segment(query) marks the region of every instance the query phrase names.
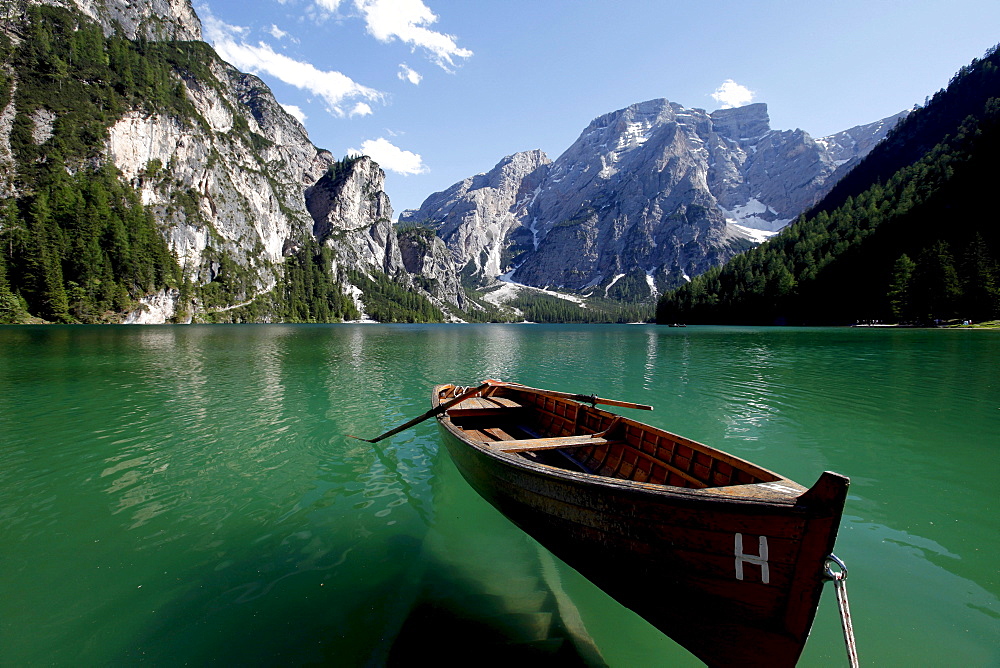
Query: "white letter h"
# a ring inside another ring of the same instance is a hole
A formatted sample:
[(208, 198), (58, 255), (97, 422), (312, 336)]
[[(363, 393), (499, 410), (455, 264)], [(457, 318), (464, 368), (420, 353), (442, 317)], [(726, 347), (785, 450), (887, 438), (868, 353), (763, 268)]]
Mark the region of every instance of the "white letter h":
[(738, 580), (744, 580), (744, 574), (743, 563), (747, 562), (761, 566), (761, 581), (765, 584), (769, 584), (768, 548), (765, 536), (759, 536), (759, 548), (757, 556), (745, 554), (743, 544), (743, 537), (741, 533), (735, 533), (735, 560), (736, 576)]

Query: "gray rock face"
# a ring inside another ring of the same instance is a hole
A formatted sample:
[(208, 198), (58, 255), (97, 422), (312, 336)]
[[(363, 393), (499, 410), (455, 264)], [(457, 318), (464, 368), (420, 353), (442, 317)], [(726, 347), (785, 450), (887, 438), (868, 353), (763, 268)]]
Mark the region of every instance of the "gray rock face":
[(454, 305), (464, 310), (470, 307), (459, 277), (459, 273), (445, 244), (438, 236), (418, 228), (413, 228), (399, 232), (399, 242), (402, 260), (407, 272), (420, 278), (416, 279), (430, 295), (439, 302)]
[[(521, 153), (504, 159), (490, 174), (476, 176), (428, 198), (417, 212), (404, 212), (402, 219), (423, 222), (438, 231), (461, 268), (471, 264), (483, 283), (510, 270), (515, 281), (538, 287), (606, 291), (624, 276), (645, 277), (652, 296), (720, 263), (760, 241), (760, 231), (773, 232), (784, 226), (822, 195), (891, 128), (899, 116), (816, 141), (803, 131), (772, 131), (764, 103), (709, 113), (660, 99), (640, 103), (595, 119), (555, 162), (542, 164)], [(499, 254), (486, 252), (499, 246), (509, 252)]]
[(307, 207), (314, 222), (313, 235), (329, 246), (342, 266), (370, 273), (374, 271), (394, 275), (405, 271), (397, 237), (392, 224), (392, 209), (384, 189), (385, 174), (371, 158), (365, 156), (347, 164), (341, 172), (329, 171), (305, 192)]
[(741, 108), (715, 111), (711, 114), (713, 125), (721, 140), (712, 157), (715, 164), (709, 169), (708, 181), (710, 189), (731, 221), (749, 228), (772, 232), (778, 231), (824, 195), (852, 167), (872, 149), (907, 112), (816, 140), (802, 130), (782, 131), (770, 130), (766, 105), (755, 104)]
[(505, 254), (511, 246), (516, 244), (516, 230), (521, 227), (520, 219), (525, 213), (525, 207), (544, 178), (551, 161), (542, 151), (536, 150), (508, 155), (489, 172), (465, 179), (443, 192), (430, 196), (418, 210), (404, 211), (400, 217), (401, 224), (424, 224), (436, 230), (461, 267), (471, 262), (477, 275), (487, 277), (496, 276), (503, 272), (506, 261)]
[(767, 109), (767, 105), (763, 103), (756, 103), (737, 108), (721, 109), (711, 113), (712, 129), (717, 133), (723, 136), (737, 141), (750, 142), (763, 136), (771, 131)]
[(523, 224), (533, 232), (534, 248), (512, 275), (514, 280), (534, 286), (580, 290), (609, 285), (623, 275), (638, 269), (655, 281), (665, 271), (699, 273), (712, 265), (702, 262), (712, 248), (720, 250), (724, 260), (741, 249), (736, 231), (729, 229), (706, 184), (708, 153), (704, 143), (710, 132), (710, 120), (704, 112), (693, 112), (662, 99), (634, 105), (596, 119), (550, 168), (547, 177), (530, 204)]
[[(252, 277), (247, 299), (274, 287), (277, 280), (275, 267), (281, 265), (290, 241), (312, 232), (312, 219), (305, 207), (305, 189), (317, 180), (334, 161), (331, 155), (312, 146), (304, 128), (279, 106), (263, 82), (218, 60), (211, 63), (215, 83), (183, 79), (188, 96), (207, 126), (168, 116), (131, 112), (110, 127), (106, 155), (141, 194), (142, 200), (167, 225), (167, 238), (186, 273), (201, 284), (213, 279), (212, 258), (222, 253), (235, 260)], [(187, 206), (176, 205), (181, 197)]]
[(333, 251), (334, 263), (332, 270), (351, 269), (363, 272), (370, 277), (381, 272), (409, 289), (421, 292), (447, 312), (453, 307), (465, 310), (468, 304), (458, 271), (444, 242), (428, 229), (412, 228), (398, 233), (392, 222), (393, 213), (388, 197), (384, 191), (385, 173), (370, 157), (363, 156), (336, 165), (305, 191), (306, 206), (313, 220), (312, 234)]
[(816, 141), (825, 147), (828, 154), (839, 168), (852, 166), (871, 150), (896, 124), (908, 115), (910, 111), (904, 111), (889, 117), (866, 125), (858, 126), (830, 136), (822, 138)]
[(145, 38), (149, 40), (175, 40), (190, 41), (202, 39), (202, 29), (200, 20), (195, 13), (189, 0), (143, 0), (139, 2), (132, 0), (41, 0), (47, 4), (68, 7), (75, 7), (102, 25), (105, 35), (111, 35), (116, 31), (116, 22), (124, 31), (124, 37), (131, 39)]

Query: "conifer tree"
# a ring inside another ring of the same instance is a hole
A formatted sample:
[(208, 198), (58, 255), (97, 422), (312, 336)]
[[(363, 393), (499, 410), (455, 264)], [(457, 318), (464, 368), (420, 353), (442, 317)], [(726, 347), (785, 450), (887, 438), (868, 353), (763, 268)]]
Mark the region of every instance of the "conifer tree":
[(982, 234), (977, 232), (969, 246), (964, 258), (964, 290), (965, 300), (963, 306), (967, 317), (976, 320), (990, 320), (1000, 316), (1000, 266), (991, 254)]
[(906, 322), (911, 320), (913, 314), (911, 305), (913, 276), (916, 265), (904, 252), (894, 264), (892, 277), (888, 292), (888, 297), (893, 318), (898, 322)]
[(913, 276), (913, 287), (915, 311), (918, 317), (926, 322), (951, 318), (955, 316), (961, 294), (961, 286), (949, 244), (944, 241), (937, 241), (919, 254)]

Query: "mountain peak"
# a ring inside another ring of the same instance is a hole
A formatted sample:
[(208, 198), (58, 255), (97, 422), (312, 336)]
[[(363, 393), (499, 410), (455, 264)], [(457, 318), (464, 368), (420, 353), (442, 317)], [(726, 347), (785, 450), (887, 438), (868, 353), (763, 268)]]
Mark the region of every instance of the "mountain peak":
[(421, 222), (437, 230), (459, 265), (486, 282), (513, 269), (513, 280), (533, 286), (582, 290), (598, 286), (609, 290), (626, 274), (635, 297), (646, 287), (650, 294), (676, 286), (759, 241), (761, 237), (782, 227), (828, 190), (839, 167), (846, 169), (883, 136), (888, 123), (846, 131), (840, 141), (818, 142), (802, 131), (775, 131), (770, 128), (767, 104), (760, 103), (712, 112), (687, 108), (665, 99), (653, 99), (607, 113), (593, 120), (571, 146), (551, 164), (541, 164), (541, 153), (516, 154), (503, 159), (491, 172), (461, 181), (446, 191), (428, 197), (418, 212), (405, 212), (400, 220)]
[(497, 188), (505, 187), (504, 182), (512, 178), (520, 180), (541, 166), (552, 162), (541, 149), (520, 152), (507, 156), (497, 163), (491, 171), (483, 175), (490, 187)]
[(581, 138), (599, 131), (614, 129), (624, 123), (643, 123), (647, 125), (654, 125), (664, 118), (670, 119), (677, 110), (682, 110), (681, 106), (666, 99), (660, 98), (633, 104), (618, 110), (604, 114), (594, 119), (581, 134)]
[(766, 103), (755, 103), (741, 107), (725, 109), (720, 109), (710, 114), (715, 132), (730, 139), (739, 140), (753, 139), (761, 136), (770, 131), (768, 110)]

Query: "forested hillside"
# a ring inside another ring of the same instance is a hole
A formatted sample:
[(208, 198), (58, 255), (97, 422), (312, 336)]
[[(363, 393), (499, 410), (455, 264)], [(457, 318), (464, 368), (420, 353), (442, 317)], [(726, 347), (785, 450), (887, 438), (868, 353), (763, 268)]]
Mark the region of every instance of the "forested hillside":
[[(145, 296), (170, 288), (180, 292), (178, 320), (187, 319), (191, 305), (200, 304), (209, 320), (215, 306), (230, 319), (245, 319), (249, 309), (230, 309), (232, 304), (250, 301), (251, 286), (245, 269), (219, 248), (206, 253), (206, 261), (215, 267), (213, 279), (205, 283), (184, 275), (166, 240), (167, 223), (143, 206), (136, 191), (104, 156), (109, 127), (130, 110), (167, 114), (187, 124), (208, 125), (193, 106), (180, 77), (218, 85), (207, 63), (216, 56), (204, 42), (151, 42), (104, 35), (100, 26), (77, 12), (50, 6), (32, 6), (5, 17), (5, 34), (0, 33), (0, 55), (9, 68), (0, 85), (0, 105), (16, 102), (10, 140), (12, 173), (5, 174), (10, 189), (0, 203), (0, 322), (24, 322), (33, 316), (49, 322), (117, 322)], [(281, 287), (249, 307), (267, 319), (337, 319), (357, 314), (353, 304), (338, 288), (331, 304), (331, 293), (305, 307), (294, 296), (304, 293), (302, 272), (289, 271)], [(190, 220), (198, 219), (197, 193), (176, 189), (166, 214), (179, 209)], [(169, 181), (167, 165), (150, 163), (142, 178)], [(310, 264), (309, 247), (290, 260), (289, 268)], [(235, 132), (250, 136), (242, 116), (235, 115)]]
[[(19, 2), (6, 4), (0, 18), (0, 322), (113, 323), (147, 311), (157, 299), (170, 305), (159, 313), (160, 322), (336, 322), (362, 315), (347, 283), (349, 264), (334, 256), (341, 247), (330, 230), (318, 238), (302, 191), (324, 172), (345, 173), (360, 182), (381, 172), (375, 164), (358, 158), (339, 162), (310, 143), (303, 129), (281, 110), (261, 81), (225, 65), (203, 41), (152, 41), (105, 33), (100, 25), (74, 8)], [(385, 277), (361, 275), (374, 289), (360, 301), (393, 319), (440, 318), (440, 313), (404, 279), (396, 292), (377, 289)], [(148, 149), (126, 175), (122, 169), (139, 149)], [(363, 229), (367, 223), (355, 215), (342, 223)]]
[(995, 164), (1000, 146), (1000, 55), (996, 48), (957, 73), (948, 87), (905, 120), (822, 200), (775, 238), (665, 295), (658, 304), (657, 322), (789, 324), (845, 324), (861, 321), (921, 323), (954, 318), (985, 320), (1000, 316), (1000, 237), (993, 198), (997, 170)]
[[(138, 297), (165, 286), (180, 286), (182, 275), (152, 215), (143, 208), (135, 192), (122, 181), (113, 166), (99, 160), (108, 125), (127, 108), (183, 108), (184, 99), (166, 74), (165, 63), (195, 66), (199, 59), (188, 51), (114, 38), (106, 40), (99, 26), (60, 9), (32, 6), (17, 44), (0, 33), (3, 61), (11, 64), (18, 80), (4, 75), (0, 87), (0, 104), (16, 98), (17, 110), (10, 139), (17, 172), (8, 176), (15, 196), (3, 199), (0, 223), (0, 322), (14, 321), (27, 312), (52, 322), (94, 322), (106, 320), (109, 313), (126, 311)], [(52, 113), (46, 128), (46, 114), (37, 113), (40, 108)]]

